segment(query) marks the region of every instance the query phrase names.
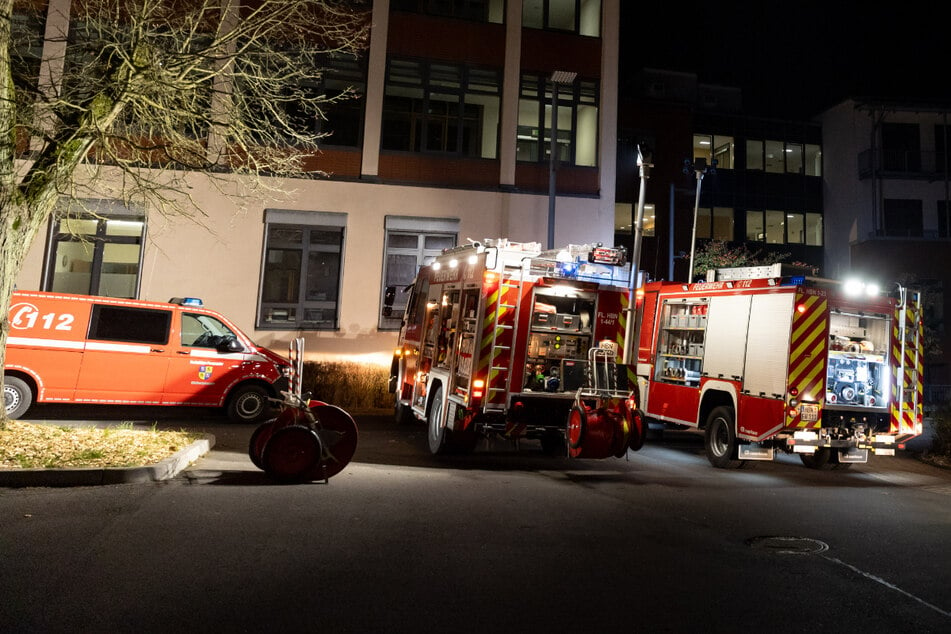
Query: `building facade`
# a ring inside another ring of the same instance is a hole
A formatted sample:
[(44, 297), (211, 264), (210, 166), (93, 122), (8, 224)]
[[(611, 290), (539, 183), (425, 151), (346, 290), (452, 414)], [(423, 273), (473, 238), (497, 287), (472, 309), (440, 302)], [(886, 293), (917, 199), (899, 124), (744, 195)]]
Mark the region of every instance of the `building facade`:
[[(616, 243), (631, 244), (632, 216), (640, 187), (635, 148), (640, 144), (651, 150), (653, 166), (646, 184), (643, 251), (640, 266), (652, 279), (687, 280), (692, 241), (697, 251), (714, 239), (768, 259), (772, 255), (787, 262), (802, 262), (821, 269), (823, 262), (824, 234), (823, 193), (823, 160), (821, 130), (817, 122), (767, 119), (743, 114), (739, 89), (698, 83), (694, 74), (651, 69), (641, 71), (620, 107)], [(697, 201), (698, 171), (701, 175), (699, 205)], [(703, 276), (704, 271), (694, 271), (694, 277)]]
[(885, 284), (901, 282), (923, 289), (927, 297), (926, 327), (942, 354), (934, 355), (926, 365), (926, 385), (951, 385), (951, 336), (944, 317), (951, 313), (951, 204), (951, 161), (947, 150), (951, 132), (951, 108), (948, 104), (906, 103), (851, 98), (820, 114), (827, 161), (824, 184), (828, 244), (825, 253), (825, 268), (830, 277), (858, 276)]
[[(381, 314), (385, 287), (406, 285), (426, 259), (455, 244), (495, 237), (545, 244), (548, 232), (550, 167), (555, 166), (554, 244), (614, 241), (619, 0), (501, 0), (430, 2), (419, 0), (373, 0), (369, 48), (361, 58), (338, 60), (328, 69), (325, 92), (354, 87), (360, 98), (335, 104), (315, 126), (329, 133), (321, 153), (310, 161), (316, 177), (276, 183), (287, 194), (245, 199), (242, 210), (196, 175), (194, 193), (201, 222), (162, 217), (151, 209), (133, 209), (108, 198), (86, 202), (97, 214), (54, 218), (33, 246), (17, 284), (21, 288), (164, 300), (174, 296), (195, 296), (232, 318), (261, 344), (282, 352), (293, 338), (304, 337), (308, 358), (353, 359), (388, 363), (400, 321)], [(69, 31), (69, 1), (50, 0), (42, 28), (49, 34)], [(549, 161), (553, 126), (556, 161)], [(397, 310), (405, 297), (397, 292)]]

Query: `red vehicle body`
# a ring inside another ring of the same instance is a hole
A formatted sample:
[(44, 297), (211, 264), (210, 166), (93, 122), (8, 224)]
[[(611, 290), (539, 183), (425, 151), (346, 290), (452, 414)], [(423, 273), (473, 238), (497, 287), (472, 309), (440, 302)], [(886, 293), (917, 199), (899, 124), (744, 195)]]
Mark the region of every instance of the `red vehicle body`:
[(4, 373), (4, 397), (7, 416), (14, 418), (24, 415), (32, 402), (137, 405), (203, 406), (226, 407), (231, 419), (241, 422), (257, 420), (267, 411), (268, 400), (287, 387), (288, 360), (256, 345), (223, 315), (183, 300), (167, 303), (43, 292), (15, 292), (12, 297)]
[(422, 268), (412, 286), (392, 367), (390, 390), (394, 392), (397, 420), (419, 419), (428, 422), (431, 452), (472, 451), (479, 436), (493, 434), (515, 439), (539, 439), (548, 451), (567, 451), (575, 457), (601, 457), (624, 454), (629, 446), (639, 448), (642, 437), (631, 391), (617, 380), (616, 350), (623, 347), (630, 297), (622, 251), (587, 245), (543, 252), (537, 243), (515, 243), (502, 239), (450, 249)]
[(735, 467), (745, 460), (771, 460), (776, 450), (799, 453), (806, 466), (829, 469), (867, 460), (868, 452), (890, 456), (908, 440), (922, 433), (922, 333), (920, 300), (916, 294), (903, 288), (898, 299), (881, 296), (849, 296), (838, 283), (784, 275), (781, 265), (720, 270), (705, 283), (649, 283), (637, 291), (639, 334), (636, 344), (636, 368), (641, 409), (648, 420), (704, 430), (708, 459), (717, 467)]

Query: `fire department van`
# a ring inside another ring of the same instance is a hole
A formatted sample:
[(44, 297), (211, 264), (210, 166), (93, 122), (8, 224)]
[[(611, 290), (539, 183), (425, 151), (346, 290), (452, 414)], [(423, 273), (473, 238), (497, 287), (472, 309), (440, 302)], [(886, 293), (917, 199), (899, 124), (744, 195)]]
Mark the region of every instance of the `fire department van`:
[(865, 293), (852, 293), (842, 284), (786, 274), (781, 264), (768, 266), (716, 270), (702, 283), (650, 283), (639, 289), (636, 301), (640, 325), (636, 356), (641, 409), (648, 420), (704, 431), (707, 457), (715, 467), (736, 467), (746, 460), (772, 460), (776, 450), (798, 453), (806, 466), (819, 469), (844, 467), (867, 460), (869, 451), (879, 455), (891, 455), (907, 441), (922, 433), (922, 379), (923, 345), (920, 296), (903, 288), (897, 298)]
[[(538, 243), (517, 243), (500, 238), (449, 249), (421, 269), (412, 285), (391, 370), (390, 392), (394, 392), (397, 421), (423, 420), (428, 424), (429, 448), (433, 454), (472, 451), (479, 437), (493, 435), (514, 439), (538, 439), (546, 450), (588, 459), (624, 455), (629, 447), (640, 449), (643, 437), (631, 391), (617, 381), (617, 351), (624, 338), (630, 294), (623, 251), (594, 245), (575, 245), (544, 252)], [(389, 289), (387, 302), (392, 306), (395, 289)]]
[(198, 406), (224, 407), (232, 420), (245, 423), (260, 418), (268, 408), (268, 400), (286, 388), (289, 361), (257, 345), (222, 315), (202, 307), (199, 300), (178, 298), (166, 303), (42, 292), (15, 292), (12, 296), (4, 373), (4, 400), (7, 417), (18, 418), (25, 414), (33, 402), (137, 405)]

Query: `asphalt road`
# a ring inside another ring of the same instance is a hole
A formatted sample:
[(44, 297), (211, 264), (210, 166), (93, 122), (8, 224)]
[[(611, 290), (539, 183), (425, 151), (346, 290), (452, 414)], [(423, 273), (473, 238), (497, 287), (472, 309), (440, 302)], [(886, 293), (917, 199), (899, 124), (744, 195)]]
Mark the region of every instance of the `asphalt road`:
[[(174, 479), (159, 483), (76, 488), (0, 490), (0, 632), (169, 632), (587, 632), (951, 632), (951, 472), (930, 467), (909, 456), (876, 459), (845, 472), (811, 472), (791, 456), (734, 472), (710, 468), (698, 437), (671, 433), (625, 460), (575, 461), (545, 456), (534, 443), (482, 445), (473, 456), (441, 459), (428, 456), (424, 427), (398, 427), (385, 417), (357, 416), (361, 436), (354, 462), (327, 484), (275, 485), (253, 466), (245, 453), (253, 425), (231, 425), (213, 413), (163, 410), (119, 414), (79, 408), (83, 416), (210, 432), (218, 438), (214, 450)], [(66, 420), (78, 416), (75, 409), (43, 415)]]

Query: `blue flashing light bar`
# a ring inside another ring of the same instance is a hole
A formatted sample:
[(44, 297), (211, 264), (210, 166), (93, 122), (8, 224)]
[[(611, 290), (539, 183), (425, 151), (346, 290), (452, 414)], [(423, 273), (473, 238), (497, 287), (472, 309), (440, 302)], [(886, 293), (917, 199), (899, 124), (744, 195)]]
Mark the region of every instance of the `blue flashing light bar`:
[(169, 303), (178, 305), (187, 306), (194, 306), (198, 307), (203, 306), (203, 302), (200, 298), (190, 297), (174, 297), (169, 300)]

